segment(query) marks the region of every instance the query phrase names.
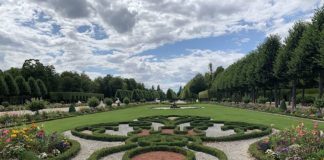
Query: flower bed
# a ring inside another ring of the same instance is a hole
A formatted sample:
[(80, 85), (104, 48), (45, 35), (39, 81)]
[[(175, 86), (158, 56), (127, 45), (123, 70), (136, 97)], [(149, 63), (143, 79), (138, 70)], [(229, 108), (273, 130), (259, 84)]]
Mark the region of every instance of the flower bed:
[(53, 159), (57, 160), (70, 158), (74, 156), (78, 152), (80, 148), (80, 144), (75, 141), (66, 139), (56, 133), (50, 134), (51, 135), (46, 135), (44, 130), (40, 127), (34, 124), (33, 123), (30, 127), (26, 127), (9, 129), (4, 129), (0, 131), (0, 157), (8, 159), (12, 159), (16, 158), (21, 159)]
[(289, 159), (296, 160), (308, 159), (321, 160), (324, 156), (324, 138), (323, 131), (318, 130), (318, 125), (315, 121), (313, 130), (309, 130), (304, 127), (303, 123), (301, 123), (296, 127), (282, 131), (267, 138), (250, 146), (249, 150), (252, 155), (257, 158), (262, 160), (265, 159), (286, 159), (291, 160)]

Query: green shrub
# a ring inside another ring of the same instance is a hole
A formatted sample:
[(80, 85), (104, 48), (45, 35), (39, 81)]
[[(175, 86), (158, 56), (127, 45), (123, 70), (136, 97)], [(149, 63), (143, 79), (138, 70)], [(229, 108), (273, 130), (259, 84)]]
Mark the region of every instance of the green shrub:
[(188, 148), (196, 151), (206, 153), (212, 155), (216, 157), (220, 160), (227, 160), (227, 158), (226, 154), (222, 151), (215, 148), (210, 147), (201, 145), (200, 144), (192, 143), (188, 145)]
[(260, 96), (257, 100), (257, 102), (261, 104), (265, 104), (268, 100), (267, 98)]
[(88, 102), (87, 102), (90, 107), (94, 108), (98, 106), (100, 102), (99, 103), (99, 99), (95, 97), (92, 97), (88, 99)]
[(98, 150), (91, 154), (91, 156), (87, 159), (90, 160), (97, 160), (101, 158), (109, 155), (112, 154), (124, 151), (135, 148), (136, 147), (138, 146), (135, 144), (125, 144), (127, 145), (123, 145), (112, 147), (103, 148), (99, 150)]
[(128, 97), (126, 97), (123, 99), (123, 104), (124, 102), (127, 106), (130, 102), (130, 101)]
[(110, 98), (106, 98), (105, 97), (104, 102), (107, 106), (111, 107), (113, 103), (113, 100)]
[(70, 113), (75, 112), (76, 112), (75, 104), (74, 103), (69, 106), (69, 111)]
[(296, 99), (296, 103), (302, 103), (303, 105), (312, 104), (313, 104), (316, 99), (315, 97), (311, 95), (305, 94), (304, 96), (304, 100), (301, 95), (297, 95)]
[(324, 107), (324, 98), (318, 98), (320, 99), (316, 99), (314, 103), (314, 106), (320, 110), (321, 111)]
[(46, 103), (47, 102), (41, 99), (34, 99), (34, 98), (30, 101), (32, 102), (27, 102), (27, 107), (29, 110), (38, 112), (40, 110), (45, 108)]
[(243, 98), (243, 102), (246, 104), (250, 103), (250, 97), (248, 96), (244, 96)]
[(282, 100), (280, 104), (280, 108), (282, 111), (286, 111), (287, 109), (286, 103), (285, 100)]
[(10, 103), (9, 105), (9, 102), (5, 101), (0, 104), (6, 108), (9, 107)]

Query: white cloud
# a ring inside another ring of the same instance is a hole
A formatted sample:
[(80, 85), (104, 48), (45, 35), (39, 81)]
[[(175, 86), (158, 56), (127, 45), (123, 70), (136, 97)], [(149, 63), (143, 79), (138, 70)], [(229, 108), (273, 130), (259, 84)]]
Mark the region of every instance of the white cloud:
[[(323, 4), (323, 0), (297, 0), (293, 1), (287, 0), (256, 0), (252, 1), (240, 0), (217, 1), (213, 0), (153, 0), (121, 0), (117, 1), (101, 0), (34, 0), (30, 1), (22, 0), (0, 0), (0, 69), (7, 69), (12, 66), (20, 67), (26, 58), (38, 58), (44, 63), (54, 65), (59, 72), (66, 70), (82, 71), (86, 66), (95, 67), (103, 69), (116, 70), (119, 75), (135, 78), (149, 85), (156, 84), (166, 87), (176, 87), (183, 84), (191, 78), (195, 73), (207, 70), (206, 64), (212, 62), (216, 65), (228, 66), (243, 55), (240, 53), (204, 50), (192, 50), (190, 54), (175, 57), (168, 59), (159, 58), (153, 55), (144, 56), (138, 54), (146, 50), (156, 48), (162, 45), (188, 39), (222, 35), (228, 33), (238, 32), (244, 30), (259, 30), (268, 34), (277, 33), (284, 37), (294, 20), (286, 21), (285, 18), (298, 14), (307, 15), (300, 18), (306, 19), (310, 17), (313, 10)], [(93, 28), (90, 32), (80, 33), (76, 29), (83, 25), (92, 26), (99, 25), (109, 37), (101, 40), (94, 39), (95, 34)], [(112, 54), (102, 55), (93, 53), (93, 49), (100, 50), (113, 50)], [(249, 42), (248, 37), (232, 42), (242, 45)], [(91, 78), (104, 73), (91, 71)], [(53, 25), (60, 25), (60, 30), (54, 28)], [(44, 13), (44, 17), (40, 17), (40, 13)], [(53, 31), (59, 33), (54, 35)]]

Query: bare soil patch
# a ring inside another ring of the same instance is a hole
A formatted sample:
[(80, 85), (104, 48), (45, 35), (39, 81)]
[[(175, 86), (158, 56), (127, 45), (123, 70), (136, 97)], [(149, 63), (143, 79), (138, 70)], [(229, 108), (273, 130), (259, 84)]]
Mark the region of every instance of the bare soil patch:
[(181, 154), (173, 152), (161, 151), (153, 151), (155, 152), (150, 152), (141, 154), (136, 156), (131, 159), (133, 160), (185, 160), (185, 156)]
[(150, 135), (150, 131), (146, 129), (144, 129), (139, 133), (136, 135), (142, 136), (146, 136)]
[(174, 134), (174, 130), (172, 129), (162, 129), (161, 133), (166, 134)]

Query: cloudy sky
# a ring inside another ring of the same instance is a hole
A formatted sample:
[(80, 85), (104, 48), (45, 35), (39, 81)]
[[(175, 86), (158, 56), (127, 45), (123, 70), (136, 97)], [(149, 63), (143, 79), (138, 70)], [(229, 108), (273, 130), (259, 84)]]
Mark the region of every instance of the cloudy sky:
[(324, 0), (228, 0), (224, 1), (210, 0), (0, 0), (0, 69), (4, 70), (13, 67), (21, 67), (25, 59), (33, 58), (40, 59), (42, 63), (54, 65), (59, 73), (65, 70), (85, 72), (93, 78), (110, 74), (117, 76), (130, 77), (142, 82), (148, 87), (159, 84), (164, 89), (169, 87), (176, 88), (183, 85), (197, 73), (207, 71), (207, 66), (211, 61), (215, 68), (220, 65), (226, 67), (252, 50), (270, 34), (278, 34), (282, 37), (286, 36), (288, 30), (296, 20), (309, 20), (314, 10), (324, 4)]

